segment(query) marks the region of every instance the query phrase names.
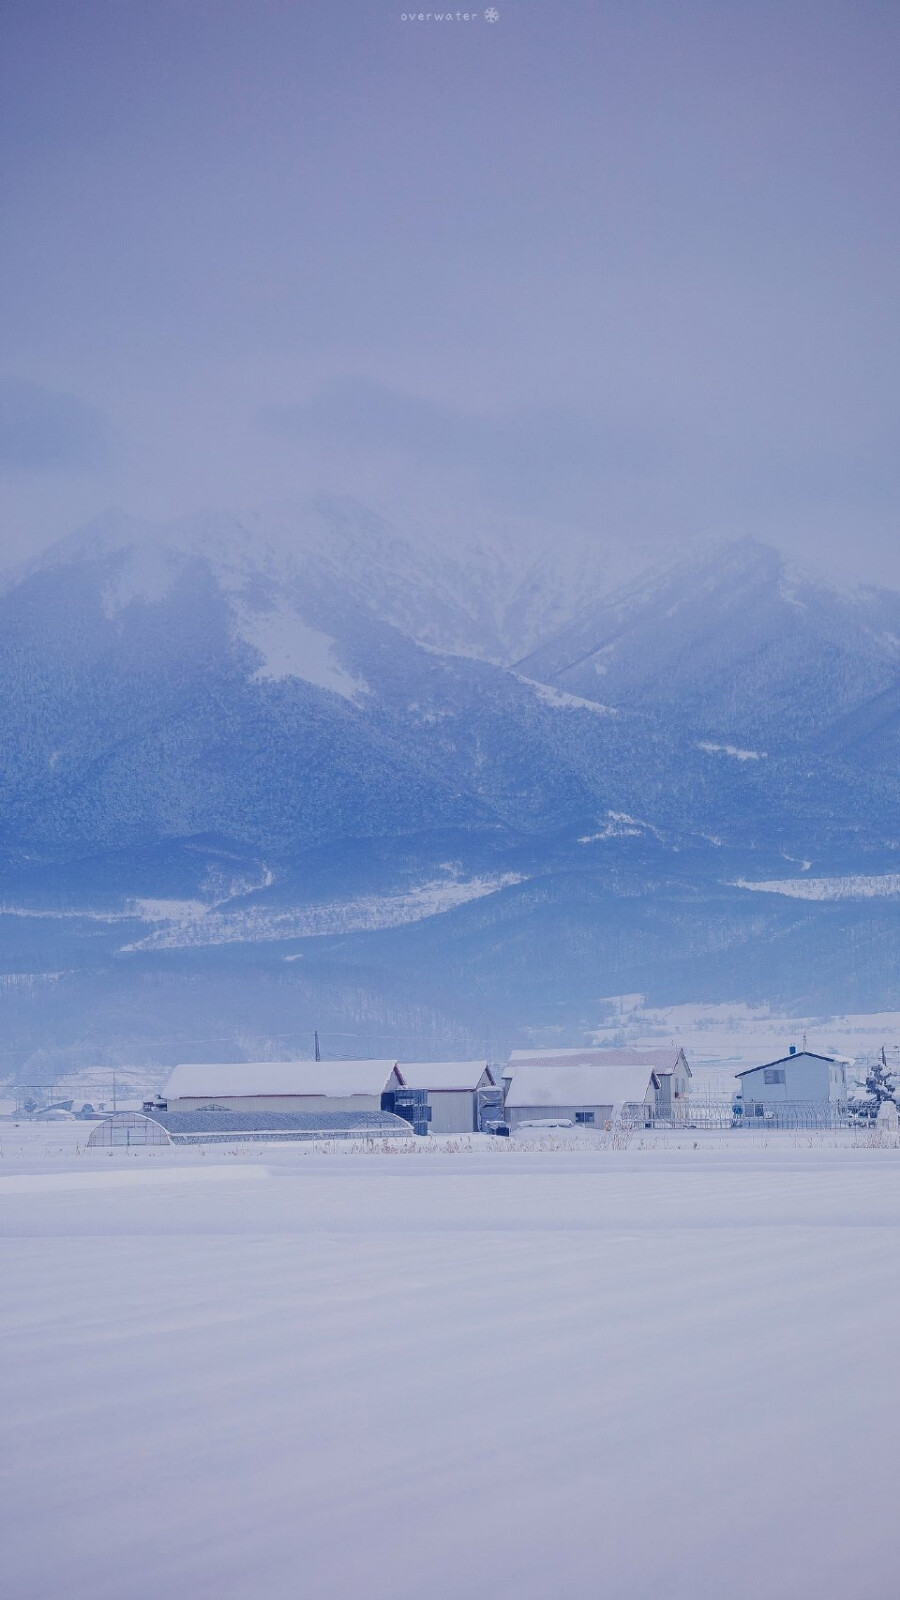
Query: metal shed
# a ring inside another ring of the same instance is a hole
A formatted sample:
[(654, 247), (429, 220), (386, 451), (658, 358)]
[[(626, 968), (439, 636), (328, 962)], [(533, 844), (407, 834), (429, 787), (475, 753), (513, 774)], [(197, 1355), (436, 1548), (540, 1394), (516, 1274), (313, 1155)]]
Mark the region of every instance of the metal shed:
[(495, 1116), (502, 1116), (502, 1098), (488, 1063), (484, 1061), (400, 1062), (398, 1068), (407, 1089), (425, 1091), (431, 1115), (430, 1132), (434, 1134), (458, 1134), (480, 1131), (482, 1110), (489, 1104)]

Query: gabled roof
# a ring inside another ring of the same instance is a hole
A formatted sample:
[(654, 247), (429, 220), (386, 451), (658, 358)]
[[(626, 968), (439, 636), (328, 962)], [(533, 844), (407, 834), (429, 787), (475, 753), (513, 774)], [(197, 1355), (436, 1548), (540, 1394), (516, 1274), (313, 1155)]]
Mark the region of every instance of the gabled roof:
[(489, 1082), (493, 1085), (494, 1079), (487, 1061), (450, 1061), (446, 1062), (428, 1062), (400, 1063), (399, 1068), (405, 1086), (411, 1089), (434, 1091), (474, 1091), (486, 1072)]
[(506, 1107), (586, 1107), (643, 1103), (656, 1076), (649, 1068), (639, 1065), (625, 1064), (599, 1071), (591, 1064), (567, 1063), (546, 1066), (533, 1062), (512, 1067), (512, 1079), (506, 1099)]
[(332, 1096), (379, 1095), (385, 1090), (397, 1063), (387, 1060), (321, 1061), (301, 1060), (288, 1062), (204, 1063), (180, 1064), (174, 1068), (164, 1091), (165, 1100), (199, 1098), (212, 1101), (236, 1097)]
[(601, 1068), (627, 1066), (645, 1066), (659, 1077), (673, 1074), (681, 1058), (689, 1077), (692, 1073), (680, 1046), (633, 1048), (601, 1047), (586, 1047), (578, 1049), (565, 1049), (517, 1050), (510, 1053), (508, 1070), (520, 1065), (551, 1066), (568, 1064), (577, 1065), (593, 1065)]
[(806, 1050), (801, 1050), (793, 1053), (742, 1071), (734, 1075), (738, 1077), (742, 1077), (751, 1073), (776, 1067), (803, 1059), (810, 1059), (835, 1064), (839, 1058), (824, 1055)]

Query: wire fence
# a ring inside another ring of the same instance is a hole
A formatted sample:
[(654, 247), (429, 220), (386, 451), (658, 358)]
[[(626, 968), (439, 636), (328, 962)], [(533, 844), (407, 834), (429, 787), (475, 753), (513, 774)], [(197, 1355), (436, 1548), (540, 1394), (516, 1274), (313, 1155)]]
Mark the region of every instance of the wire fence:
[(689, 1097), (680, 1105), (676, 1115), (650, 1115), (649, 1124), (656, 1130), (677, 1128), (718, 1131), (729, 1129), (749, 1129), (826, 1130), (847, 1127), (854, 1122), (846, 1103), (813, 1101), (750, 1102), (746, 1107), (732, 1096)]
[(650, 1113), (649, 1124), (655, 1130), (680, 1129), (723, 1130), (734, 1126), (732, 1096), (710, 1097), (695, 1100), (691, 1096), (680, 1101), (677, 1108), (668, 1114)]
[(849, 1126), (852, 1120), (848, 1105), (842, 1102), (825, 1103), (819, 1102), (786, 1101), (780, 1103), (768, 1104), (756, 1102), (745, 1107), (740, 1115), (735, 1116), (735, 1126), (811, 1130), (823, 1130), (836, 1129)]

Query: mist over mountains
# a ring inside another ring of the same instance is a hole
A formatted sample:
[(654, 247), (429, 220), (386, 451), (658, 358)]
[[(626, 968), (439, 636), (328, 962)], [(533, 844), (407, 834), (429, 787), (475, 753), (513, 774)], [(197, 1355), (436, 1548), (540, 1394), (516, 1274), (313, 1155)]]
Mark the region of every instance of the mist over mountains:
[(578, 1042), (600, 1021), (610, 996), (640, 990), (654, 1001), (761, 999), (824, 1012), (895, 1004), (900, 702), (900, 594), (849, 588), (792, 569), (773, 548), (745, 541), (675, 557), (664, 545), (623, 550), (508, 519), (429, 529), (344, 499), (322, 498), (241, 519), (208, 516), (157, 530), (112, 513), (7, 577), (0, 596), (0, 767), (3, 879), (0, 962), (10, 1073), (21, 1075), (35, 1049), (76, 1065), (109, 1050), (137, 1060), (304, 1048), (318, 1025), (337, 1055), (484, 1048), (493, 1040), (546, 1036)]

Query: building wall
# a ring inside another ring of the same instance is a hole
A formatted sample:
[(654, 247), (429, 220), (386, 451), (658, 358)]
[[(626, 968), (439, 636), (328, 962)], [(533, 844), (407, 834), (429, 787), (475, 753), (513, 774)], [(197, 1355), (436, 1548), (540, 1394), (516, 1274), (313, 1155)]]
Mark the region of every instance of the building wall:
[(655, 1109), (660, 1116), (667, 1117), (672, 1116), (673, 1094), (673, 1075), (661, 1074), (658, 1081), (659, 1087), (655, 1096)]
[(679, 1070), (672, 1074), (659, 1074), (659, 1087), (655, 1099), (655, 1109), (658, 1116), (678, 1122), (687, 1120), (689, 1116), (689, 1108), (688, 1101), (690, 1089), (690, 1080)]
[(842, 1064), (810, 1060), (799, 1055), (778, 1064), (778, 1068), (784, 1071), (785, 1080), (784, 1084), (766, 1084), (763, 1067), (743, 1076), (740, 1080), (745, 1107), (752, 1102), (775, 1108), (788, 1102), (818, 1103), (841, 1102), (846, 1100), (845, 1072)]
[(226, 1110), (245, 1112), (270, 1112), (275, 1113), (308, 1112), (312, 1113), (331, 1112), (381, 1111), (381, 1093), (374, 1095), (357, 1095), (334, 1097), (313, 1095), (301, 1096), (224, 1096), (188, 1097), (168, 1100), (168, 1109), (172, 1111), (194, 1111), (213, 1105)]
[(475, 1094), (470, 1090), (455, 1091), (428, 1091), (428, 1104), (432, 1112), (432, 1117), (429, 1130), (431, 1134), (446, 1134), (469, 1133), (475, 1129)]
[(672, 1079), (672, 1093), (671, 1116), (675, 1122), (689, 1120), (689, 1081), (679, 1082)]
[[(544, 1120), (568, 1119), (575, 1124), (577, 1113), (593, 1112), (594, 1116), (594, 1127), (601, 1128), (612, 1119), (616, 1108), (608, 1104), (602, 1105), (506, 1107), (506, 1122), (513, 1128), (524, 1122)], [(627, 1119), (632, 1117), (641, 1122), (652, 1114), (647, 1103), (639, 1106), (623, 1106), (620, 1111)]]
[(687, 1068), (684, 1052), (680, 1049), (674, 1072), (669, 1078), (670, 1114), (677, 1121), (686, 1119), (688, 1113), (686, 1103), (690, 1094), (690, 1079)]

